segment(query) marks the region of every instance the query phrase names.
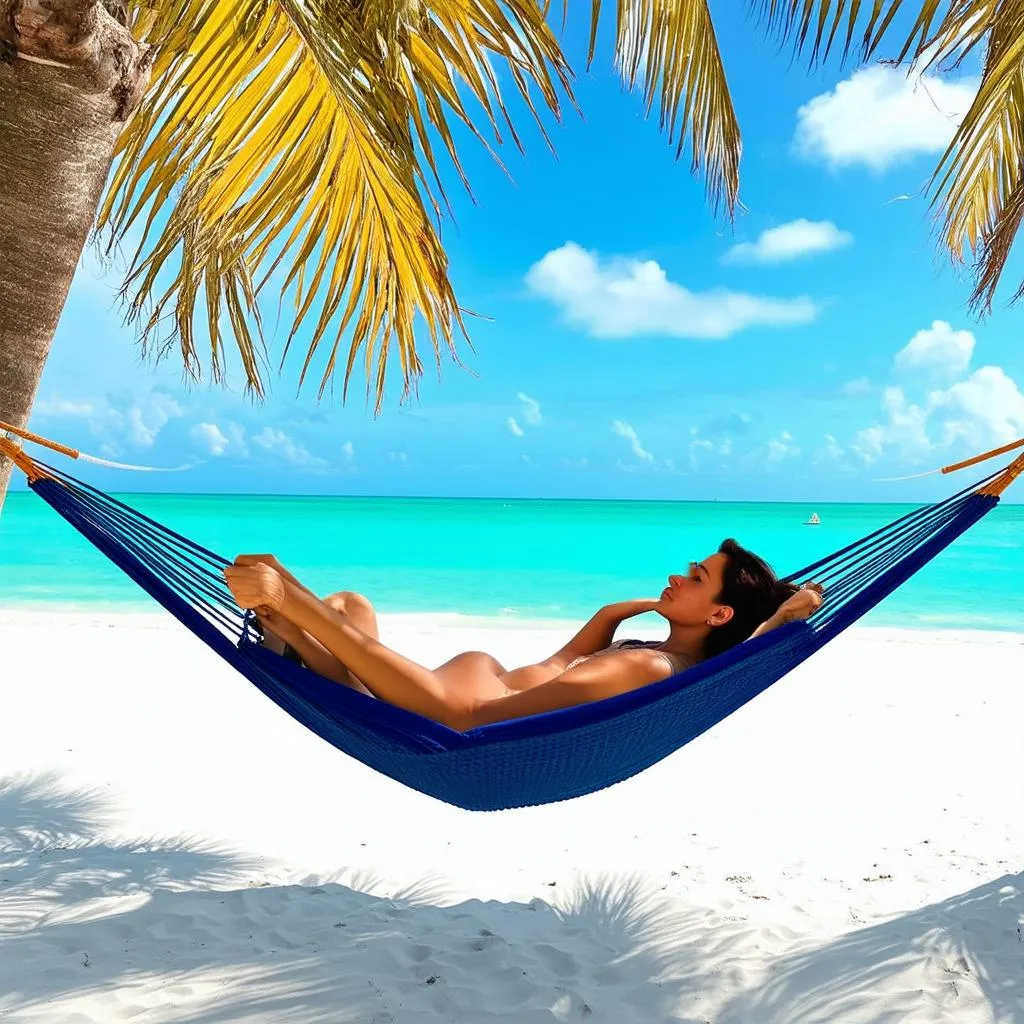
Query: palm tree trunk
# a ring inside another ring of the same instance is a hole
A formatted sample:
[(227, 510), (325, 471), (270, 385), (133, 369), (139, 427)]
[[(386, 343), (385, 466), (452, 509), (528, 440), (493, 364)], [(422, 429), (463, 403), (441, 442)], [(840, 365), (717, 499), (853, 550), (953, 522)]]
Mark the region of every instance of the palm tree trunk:
[[(148, 81), (149, 49), (136, 43), (120, 17), (114, 17), (100, 0), (0, 0), (0, 311), (0, 419), (20, 427), (27, 421), (56, 327), (82, 251), (94, 222), (117, 137)], [(0, 509), (10, 476), (11, 463), (0, 456)], [(122, 5), (116, 0), (106, 0), (116, 13)]]

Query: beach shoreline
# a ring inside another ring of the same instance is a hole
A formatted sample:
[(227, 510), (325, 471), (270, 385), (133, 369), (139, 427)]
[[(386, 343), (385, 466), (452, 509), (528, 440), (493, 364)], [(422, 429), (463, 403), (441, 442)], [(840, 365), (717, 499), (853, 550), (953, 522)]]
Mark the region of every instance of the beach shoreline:
[[(578, 630), (585, 620), (578, 618), (539, 618), (514, 615), (472, 615), (460, 612), (385, 612), (377, 614), (379, 622), (398, 648), (404, 633), (416, 637), (433, 633), (444, 635), (526, 633), (551, 637)], [(0, 628), (107, 627), (123, 627), (145, 629), (179, 628), (172, 616), (161, 608), (149, 610), (21, 605), (16, 607), (0, 607)], [(860, 637), (910, 643), (955, 642), (988, 644), (1024, 644), (1024, 630), (932, 627), (913, 624), (893, 625), (870, 625), (856, 624), (846, 632)], [(655, 615), (648, 616), (629, 621), (620, 627), (619, 635), (634, 634), (647, 639), (665, 632)]]

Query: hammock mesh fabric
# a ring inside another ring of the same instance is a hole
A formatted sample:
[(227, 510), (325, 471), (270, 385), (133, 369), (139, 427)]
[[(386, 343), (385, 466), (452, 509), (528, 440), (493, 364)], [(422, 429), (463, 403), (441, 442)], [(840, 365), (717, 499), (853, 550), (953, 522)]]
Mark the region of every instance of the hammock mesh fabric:
[(459, 733), (437, 723), (325, 679), (259, 645), (250, 614), (237, 608), (221, 574), (228, 561), (98, 490), (40, 463), (47, 475), (29, 482), (32, 489), (161, 605), (285, 711), (338, 749), (413, 789), (469, 810), (490, 810), (540, 804), (579, 796), (615, 784), (658, 762), (747, 703), (873, 607), (996, 505), (997, 497), (979, 492), (979, 483), (940, 503), (923, 507), (787, 577), (798, 582), (816, 580), (826, 587), (826, 601), (810, 620), (782, 626), (664, 681), (606, 700)]

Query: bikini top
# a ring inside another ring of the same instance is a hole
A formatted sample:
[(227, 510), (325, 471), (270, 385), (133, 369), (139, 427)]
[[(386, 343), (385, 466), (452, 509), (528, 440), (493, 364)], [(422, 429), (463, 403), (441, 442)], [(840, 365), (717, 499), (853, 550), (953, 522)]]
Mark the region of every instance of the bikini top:
[[(566, 671), (593, 658), (598, 657), (626, 649), (645, 648), (660, 649), (661, 641), (646, 641), (634, 639), (625, 639), (614, 642), (607, 647), (592, 654), (578, 657), (567, 665)], [(691, 667), (696, 663), (681, 655), (659, 649), (655, 652), (664, 657), (671, 665), (674, 673), (679, 673)]]

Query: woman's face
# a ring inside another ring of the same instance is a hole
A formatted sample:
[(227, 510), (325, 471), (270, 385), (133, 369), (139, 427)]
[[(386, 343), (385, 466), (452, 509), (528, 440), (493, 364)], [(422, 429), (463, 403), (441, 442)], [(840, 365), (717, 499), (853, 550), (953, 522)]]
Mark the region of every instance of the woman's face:
[(720, 625), (732, 618), (732, 609), (728, 606), (719, 604), (716, 599), (722, 589), (724, 572), (727, 562), (727, 555), (716, 553), (698, 562), (691, 563), (687, 575), (671, 575), (655, 610), (673, 624), (687, 626)]

